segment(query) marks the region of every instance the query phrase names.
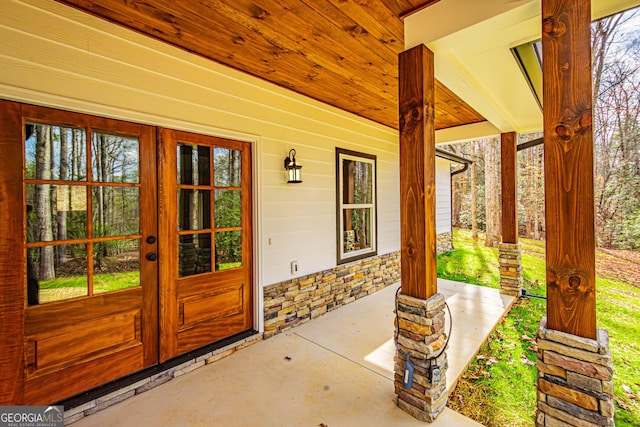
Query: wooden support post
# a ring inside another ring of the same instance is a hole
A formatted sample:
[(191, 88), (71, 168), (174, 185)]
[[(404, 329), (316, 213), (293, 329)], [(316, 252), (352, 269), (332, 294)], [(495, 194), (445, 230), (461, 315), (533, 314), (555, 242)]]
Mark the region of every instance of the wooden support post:
[(515, 132), (501, 133), (501, 155), (502, 211), (501, 221), (502, 225), (502, 240), (498, 247), (498, 258), (500, 273), (500, 292), (507, 295), (521, 296), (523, 282), (522, 275), (522, 264), (521, 247), (518, 242), (517, 197), (517, 150)]
[(518, 242), (517, 198), (517, 158), (516, 154), (517, 152), (515, 132), (501, 133), (501, 175), (502, 197), (502, 243), (512, 243), (514, 244)]
[(434, 108), (434, 55), (422, 44), (399, 54), (400, 173), (401, 233), (401, 271), (402, 293), (420, 299), (427, 299), (437, 293), (435, 214), (435, 131)]
[(591, 339), (596, 339), (594, 205), (593, 157), (591, 49), (590, 41), (591, 0), (542, 0), (542, 18), (545, 186), (546, 214), (547, 310), (547, 328)]

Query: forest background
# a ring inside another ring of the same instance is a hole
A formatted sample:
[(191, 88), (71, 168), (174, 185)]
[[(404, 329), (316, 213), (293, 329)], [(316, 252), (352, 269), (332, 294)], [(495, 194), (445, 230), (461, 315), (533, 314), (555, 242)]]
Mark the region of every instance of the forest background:
[[(603, 19), (592, 24), (592, 56), (594, 109), (593, 113), (594, 135), (595, 225), (598, 247), (640, 251), (640, 9), (635, 9)], [(470, 229), (476, 236), (478, 230), (486, 232), (486, 246), (496, 247), (500, 240), (500, 137), (476, 140), (442, 147), (473, 160), (469, 172), (456, 175), (453, 180), (452, 223), (454, 228)], [(544, 149), (542, 144), (518, 152), (519, 234), (524, 237), (545, 240), (544, 199)], [(518, 144), (542, 137), (541, 134), (518, 135)]]

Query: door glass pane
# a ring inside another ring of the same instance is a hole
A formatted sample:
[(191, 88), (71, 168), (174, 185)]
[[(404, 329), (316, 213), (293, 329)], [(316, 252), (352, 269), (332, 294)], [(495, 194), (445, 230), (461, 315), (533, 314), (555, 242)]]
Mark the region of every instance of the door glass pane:
[(88, 295), (87, 262), (86, 244), (76, 244), (74, 245), (60, 245), (29, 248), (27, 252), (27, 301), (30, 306)]
[(92, 170), (94, 182), (104, 182), (135, 183), (139, 182), (139, 145), (138, 138), (131, 136), (115, 135), (98, 132), (94, 132), (92, 138)]
[(105, 242), (98, 242), (94, 243), (94, 265), (93, 288), (95, 294), (135, 287), (140, 285), (140, 244), (138, 239), (133, 239), (129, 240), (121, 240)]
[(373, 167), (372, 163), (362, 162), (344, 159), (343, 164), (343, 204), (373, 204)]
[(242, 234), (241, 230), (236, 230), (232, 231), (215, 232), (215, 257), (216, 269), (217, 271), (230, 269), (242, 266)]
[(29, 179), (86, 181), (86, 134), (84, 129), (72, 128), (52, 125), (27, 123), (25, 127), (26, 138), (25, 142), (26, 178)]
[[(96, 242), (95, 238), (140, 235), (139, 141), (137, 137), (94, 132), (88, 142), (86, 130), (60, 126), (27, 123), (25, 127), (25, 160), (26, 176), (25, 189), (27, 217), (27, 301), (29, 305), (89, 295), (89, 282), (96, 294), (140, 285), (140, 239)], [(91, 243), (73, 244), (75, 239), (91, 239)], [(55, 242), (49, 246), (35, 247), (39, 242)], [(88, 271), (89, 265), (93, 265), (93, 271)], [(96, 183), (114, 183), (109, 185)]]
[(214, 185), (220, 187), (241, 187), (241, 151), (224, 148), (214, 148)]
[(37, 242), (86, 238), (86, 187), (80, 186), (40, 184), (36, 185), (26, 184), (27, 242)]
[(237, 227), (241, 227), (241, 191), (237, 190), (216, 190), (215, 193), (214, 209), (215, 221), (214, 223), (216, 228)]
[(179, 264), (178, 273), (179, 277), (183, 277), (207, 272), (211, 272), (211, 233), (203, 233), (201, 234), (183, 235), (179, 236), (178, 253), (179, 251)]
[(343, 252), (345, 253), (372, 248), (372, 208), (362, 208), (360, 209), (343, 209), (343, 224), (344, 242)]
[(210, 190), (178, 189), (178, 220), (179, 230), (194, 230), (207, 229), (211, 227)]
[(178, 144), (177, 159), (178, 184), (191, 185), (210, 185), (210, 147), (206, 146), (182, 144)]
[(93, 186), (92, 204), (93, 226), (93, 237), (121, 236), (134, 235), (139, 234), (139, 188), (135, 187), (121, 187)]

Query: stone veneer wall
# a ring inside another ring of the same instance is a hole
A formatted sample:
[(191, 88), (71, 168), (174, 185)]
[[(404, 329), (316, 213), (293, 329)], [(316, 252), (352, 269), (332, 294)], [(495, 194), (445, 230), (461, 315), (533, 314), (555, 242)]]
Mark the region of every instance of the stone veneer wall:
[(265, 326), (264, 339), (268, 338), (325, 313), (382, 289), (400, 280), (400, 252), (389, 253), (341, 265), (331, 269), (271, 285), (264, 288), (264, 316)]
[[(433, 422), (444, 408), (447, 402), (446, 372), (448, 367), (447, 355), (443, 348), (446, 344), (445, 323), (445, 299), (442, 294), (437, 293), (430, 298), (425, 300), (398, 293), (396, 316), (396, 352), (394, 369), (395, 373), (394, 380), (397, 405), (403, 410), (421, 421)], [(408, 354), (413, 365), (413, 380), (411, 385), (404, 387), (405, 362)], [(430, 378), (429, 370), (431, 366), (439, 367), (440, 379)]]
[(500, 243), (498, 256), (499, 258), (500, 284), (500, 292), (507, 295), (520, 296), (523, 285), (522, 270), (522, 251), (521, 244), (517, 243)]
[(445, 232), (437, 234), (436, 239), (436, 249), (438, 254), (446, 252), (453, 250), (452, 232)]
[(134, 396), (145, 392), (178, 377), (193, 371), (203, 366), (213, 363), (230, 355), (237, 351), (249, 346), (262, 340), (262, 336), (256, 334), (211, 352), (205, 354), (172, 367), (164, 371), (138, 381), (130, 385), (117, 390), (73, 408), (64, 411), (64, 424), (68, 425)]
[(542, 318), (537, 334), (538, 355), (538, 408), (536, 422), (536, 426), (578, 426), (583, 427), (614, 426), (614, 407), (613, 370), (612, 355), (608, 347), (608, 333), (601, 329), (597, 330), (598, 340), (593, 340), (546, 328), (546, 318)]

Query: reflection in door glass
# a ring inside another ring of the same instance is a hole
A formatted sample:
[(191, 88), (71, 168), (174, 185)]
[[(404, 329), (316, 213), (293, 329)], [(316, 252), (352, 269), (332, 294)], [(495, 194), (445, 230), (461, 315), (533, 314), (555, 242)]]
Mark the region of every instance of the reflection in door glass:
[(178, 184), (189, 185), (210, 185), (210, 147), (196, 145), (178, 144), (177, 160)]
[(84, 129), (71, 128), (52, 125), (27, 123), (25, 127), (25, 153), (26, 179), (86, 181), (86, 134)]
[(215, 255), (216, 271), (225, 270), (242, 266), (242, 234), (241, 230), (236, 230), (232, 231), (215, 232)]
[(94, 132), (92, 139), (92, 165), (93, 181), (98, 182), (106, 182), (135, 183), (139, 182), (139, 145), (137, 137), (118, 135), (113, 135), (104, 133)]
[[(27, 226), (26, 238), (27, 248), (27, 303), (31, 305), (89, 295), (92, 288), (95, 294), (139, 285), (139, 240), (96, 241), (96, 238), (139, 235), (140, 227), (139, 143), (137, 137), (95, 132), (87, 142), (87, 130), (46, 124), (26, 123), (25, 128), (25, 190)], [(52, 242), (45, 246), (39, 246), (42, 242)], [(80, 245), (77, 239), (85, 239)], [(94, 271), (88, 271), (91, 264)]]
[(224, 148), (214, 148), (214, 185), (220, 187), (240, 187), (241, 183), (241, 151)]
[(29, 306), (84, 296), (88, 296), (87, 261), (86, 245), (82, 244), (60, 245), (29, 248), (27, 252), (27, 301)]
[(211, 227), (211, 217), (210, 200), (211, 192), (207, 190), (178, 189), (178, 222), (179, 230), (196, 230), (207, 229)]
[(94, 243), (94, 265), (93, 288), (95, 294), (119, 290), (139, 286), (140, 284), (140, 260), (139, 239), (132, 239), (130, 240), (120, 240)]
[(86, 187), (80, 186), (45, 184), (26, 185), (27, 237), (27, 242), (39, 242), (59, 240), (78, 239), (86, 237), (86, 213), (87, 209), (86, 198)]
[(179, 242), (178, 247), (179, 257), (178, 276), (183, 277), (207, 272), (211, 272), (211, 233), (183, 235), (179, 236)]
[(216, 228), (239, 227), (242, 225), (241, 210), (241, 191), (237, 190), (216, 190), (214, 204), (215, 226)]
[(121, 187), (93, 186), (92, 204), (93, 224), (93, 237), (122, 236), (139, 234), (139, 188), (135, 187)]

